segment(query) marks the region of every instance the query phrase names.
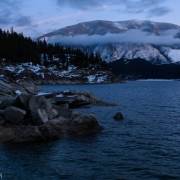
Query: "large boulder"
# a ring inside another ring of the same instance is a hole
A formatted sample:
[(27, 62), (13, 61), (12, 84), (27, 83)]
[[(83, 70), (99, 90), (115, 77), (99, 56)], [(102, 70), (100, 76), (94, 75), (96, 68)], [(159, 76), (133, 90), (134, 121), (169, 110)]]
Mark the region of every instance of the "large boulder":
[(73, 95), (69, 96), (69, 95), (60, 94), (55, 96), (55, 100), (56, 104), (71, 103), (75, 101), (76, 101), (76, 99), (77, 95)]
[(81, 112), (73, 111), (71, 115), (71, 119), (74, 119), (79, 116), (83, 114), (79, 113)]
[(26, 111), (29, 111), (29, 102), (32, 96), (30, 95), (24, 94), (22, 94), (18, 96), (15, 101), (14, 106), (18, 108), (22, 109)]
[(11, 122), (9, 123), (16, 124), (14, 125), (20, 124), (20, 123), (23, 119), (26, 114), (26, 111), (23, 110), (19, 108), (17, 108), (13, 106), (8, 106), (5, 110), (4, 114), (6, 121)]
[(5, 110), (0, 110), (0, 116), (4, 116), (4, 114)]
[(78, 134), (76, 135), (85, 134), (94, 133), (98, 132), (102, 130), (102, 128), (99, 124), (94, 115), (90, 114), (88, 115), (82, 115), (78, 116), (70, 121), (69, 123), (68, 121), (68, 126), (67, 133), (70, 134)]
[(33, 111), (37, 111), (37, 109), (44, 109), (44, 110), (48, 116), (49, 119), (53, 119), (52, 104), (43, 96), (32, 96), (29, 102), (29, 108), (31, 112)]
[(22, 121), (21, 120), (21, 125), (34, 125), (32, 118), (32, 117), (26, 114), (26, 115)]
[(43, 126), (39, 127), (40, 130), (42, 134), (46, 139), (51, 140), (55, 140), (59, 139), (63, 137), (63, 131), (62, 131), (58, 129), (57, 130), (57, 126), (55, 127), (50, 123), (48, 123)]
[(0, 79), (0, 85), (1, 87), (6, 88), (10, 90), (13, 90), (13, 88), (6, 80), (2, 79)]
[(28, 142), (39, 141), (43, 141), (47, 139), (42, 135), (42, 134), (38, 127), (36, 126), (32, 126), (28, 125), (30, 126), (19, 126), (13, 127), (13, 131), (15, 132), (16, 136), (14, 140), (12, 141), (15, 142)]
[(16, 96), (16, 95), (14, 87), (11, 83), (12, 83), (12, 80), (3, 78), (1, 78), (0, 81), (0, 99), (4, 99), (4, 97), (8, 97), (11, 98)]
[(14, 106), (15, 102), (15, 98), (9, 98), (2, 100), (2, 101), (0, 105), (0, 109), (6, 109), (6, 107), (10, 106)]
[(78, 95), (76, 98), (76, 100), (81, 101), (85, 101), (86, 100), (84, 95)]
[(73, 107), (86, 105), (89, 104), (93, 104), (107, 106), (117, 106), (117, 104), (112, 103), (108, 103), (102, 100), (95, 96), (91, 93), (87, 91), (81, 91), (71, 90), (70, 93), (73, 93), (79, 96), (76, 97), (76, 101), (74, 101), (73, 106)]
[(31, 111), (31, 117), (34, 125), (38, 125), (37, 126), (45, 124), (48, 120), (48, 116), (45, 111), (44, 109), (37, 109), (39, 110), (35, 110)]
[(53, 117), (53, 118), (57, 118), (59, 114), (57, 110), (56, 109), (52, 109)]
[(28, 116), (31, 114), (31, 111), (37, 111), (37, 109), (44, 109), (47, 114), (48, 114), (48, 118), (50, 119), (54, 118), (58, 116), (58, 111), (57, 113), (56, 109), (52, 109), (52, 105), (50, 101), (48, 100), (43, 96), (35, 96), (23, 94), (22, 94), (18, 96), (15, 101), (15, 106), (22, 109), (26, 111)]
[(75, 98), (75, 102), (74, 100), (73, 102), (69, 104), (70, 108), (74, 108), (82, 106), (89, 105), (90, 103), (89, 99), (82, 94), (80, 95), (79, 95)]
[(72, 113), (72, 110), (62, 107), (61, 107), (54, 105), (53, 104), (53, 109), (55, 109), (58, 113), (57, 117), (58, 115), (58, 117), (61, 116), (61, 117), (70, 118)]
[(13, 141), (16, 137), (16, 135), (14, 131), (10, 128), (5, 128), (7, 127), (0, 126), (0, 143), (3, 142)]
[[(38, 87), (31, 81), (23, 79), (20, 80), (19, 81), (20, 85), (23, 87), (28, 94), (35, 94), (43, 90)], [(24, 77), (23, 75), (22, 77)], [(22, 76), (22, 73), (21, 74)]]

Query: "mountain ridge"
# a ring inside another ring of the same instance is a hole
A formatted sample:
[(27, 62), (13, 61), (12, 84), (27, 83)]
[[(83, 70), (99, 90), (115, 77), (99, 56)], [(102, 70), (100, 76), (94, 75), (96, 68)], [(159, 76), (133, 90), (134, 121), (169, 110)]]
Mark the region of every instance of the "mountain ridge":
[[(155, 30), (174, 29), (180, 30), (180, 26), (174, 24), (168, 23), (156, 22), (148, 20), (140, 20), (134, 19), (136, 20), (119, 21), (115, 21), (97, 20), (84, 22), (69, 26), (62, 28), (52, 32), (46, 34), (39, 37), (40, 39), (45, 37), (46, 36), (48, 37), (54, 35), (66, 35), (72, 36), (80, 34), (84, 34), (93, 35), (93, 34), (104, 35), (108, 33), (120, 33), (128, 30), (129, 29), (138, 29), (142, 28), (145, 31), (151, 30), (150, 29), (153, 25)], [(144, 27), (146, 26), (150, 26), (149, 29), (148, 29)], [(73, 29), (76, 32), (72, 32)], [(151, 32), (156, 32), (157, 34), (157, 31), (153, 31)], [(164, 28), (164, 26), (167, 27), (169, 28)], [(105, 31), (100, 31), (100, 30), (104, 30)], [(93, 30), (94, 32), (91, 31)]]
[(131, 60), (123, 59), (117, 60), (110, 63), (109, 62), (109, 67), (114, 74), (121, 79), (129, 80), (146, 79), (180, 79), (180, 65), (178, 64), (169, 64), (155, 65), (143, 59), (138, 58), (136, 59)]
[[(114, 21), (94, 20), (96, 21), (91, 21), (79, 23), (75, 25), (65, 27), (50, 33), (43, 35), (38, 38), (42, 40), (45, 38), (47, 42), (54, 43), (56, 42), (61, 43), (70, 43), (67, 45), (72, 45), (70, 41), (80, 42), (93, 41), (91, 38), (97, 39), (98, 42), (94, 44), (84, 45), (73, 45), (76, 49), (76, 47), (80, 48), (85, 51), (92, 52), (100, 54), (101, 58), (108, 63), (112, 62), (119, 59), (124, 58), (130, 59), (141, 58), (146, 60), (154, 64), (167, 64), (179, 62), (180, 60), (178, 56), (180, 53), (180, 43), (179, 38), (180, 30), (180, 26), (174, 24), (168, 23), (157, 22), (146, 20), (142, 21), (140, 20)], [(100, 43), (101, 39), (106, 39), (109, 38), (113, 42), (105, 43)], [(109, 33), (112, 36), (108, 37)], [(124, 40), (126, 42), (120, 42)], [(119, 42), (116, 40), (119, 39)], [(150, 41), (150, 43), (147, 42)]]

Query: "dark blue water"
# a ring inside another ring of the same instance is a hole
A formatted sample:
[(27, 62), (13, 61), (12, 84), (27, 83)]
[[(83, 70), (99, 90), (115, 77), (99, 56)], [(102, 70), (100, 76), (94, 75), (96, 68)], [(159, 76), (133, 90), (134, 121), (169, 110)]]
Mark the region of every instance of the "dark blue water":
[[(46, 92), (61, 90), (75, 89), (78, 90), (87, 90), (106, 101), (119, 104), (117, 107), (108, 107), (94, 106), (90, 108), (82, 108), (77, 110), (86, 113), (94, 113), (99, 122), (104, 128), (102, 132), (93, 136), (81, 137), (70, 137), (56, 141), (49, 142), (24, 144), (8, 143), (0, 145), (0, 173), (3, 173), (4, 179), (57, 179), (102, 180), (106, 179), (119, 180), (123, 179), (132, 180), (147, 179), (151, 180), (158, 179), (163, 180), (180, 179), (180, 81), (144, 82), (136, 82), (128, 82), (124, 84), (84, 85), (63, 85), (41, 86)], [(117, 111), (121, 111), (125, 117), (123, 121), (115, 121), (113, 117)]]

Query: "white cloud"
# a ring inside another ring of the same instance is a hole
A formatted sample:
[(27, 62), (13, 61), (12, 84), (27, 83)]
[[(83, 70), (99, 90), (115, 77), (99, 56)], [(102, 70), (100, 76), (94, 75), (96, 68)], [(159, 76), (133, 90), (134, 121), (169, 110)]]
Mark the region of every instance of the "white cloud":
[(164, 33), (159, 36), (151, 34), (150, 36), (147, 32), (144, 32), (140, 30), (130, 30), (126, 32), (119, 34), (114, 34), (98, 35), (94, 35), (90, 36), (86, 35), (78, 35), (73, 37), (69, 36), (67, 37), (60, 36), (52, 37), (47, 40), (50, 43), (56, 43), (58, 42), (67, 45), (85, 45), (85, 46), (94, 44), (98, 44), (117, 43), (140, 43), (159, 44), (171, 44), (180, 43), (180, 39), (176, 38), (174, 38), (175, 36), (178, 32), (177, 30), (170, 30), (164, 31), (162, 32)]

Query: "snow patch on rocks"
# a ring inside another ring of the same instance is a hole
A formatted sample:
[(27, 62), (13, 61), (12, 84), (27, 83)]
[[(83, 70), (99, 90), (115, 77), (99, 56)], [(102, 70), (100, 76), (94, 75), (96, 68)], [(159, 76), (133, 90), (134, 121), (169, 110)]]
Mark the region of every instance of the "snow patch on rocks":
[(81, 83), (79, 84), (86, 83), (108, 83), (115, 82), (115, 77), (110, 71), (96, 70), (93, 68), (90, 70), (86, 68), (87, 69), (79, 69), (75, 66), (71, 65), (66, 69), (61, 69), (59, 70), (56, 65), (47, 67), (42, 66), (38, 64), (34, 65), (31, 61), (30, 63), (13, 64), (5, 66), (4, 67), (3, 69), (7, 71), (11, 72), (11, 79), (13, 75), (15, 80), (15, 81), (19, 83), (19, 79), (28, 79), (35, 83), (36, 84), (66, 84)]

